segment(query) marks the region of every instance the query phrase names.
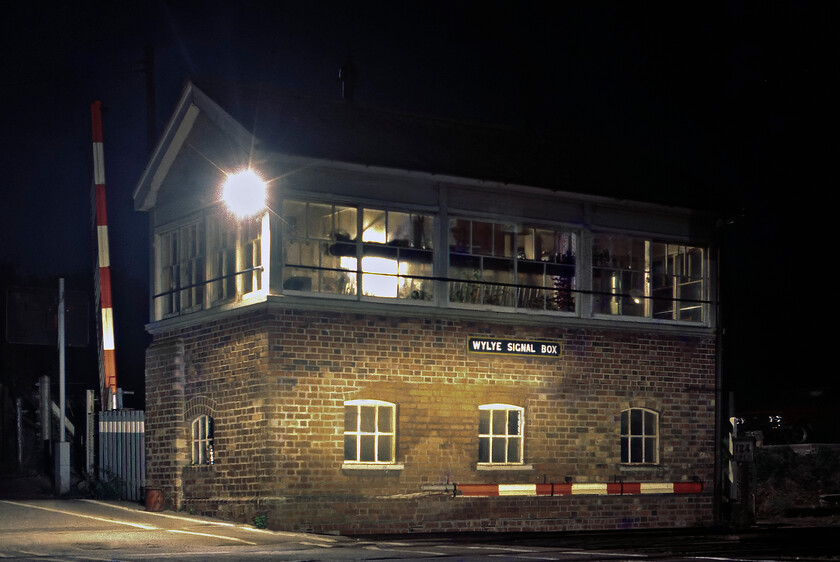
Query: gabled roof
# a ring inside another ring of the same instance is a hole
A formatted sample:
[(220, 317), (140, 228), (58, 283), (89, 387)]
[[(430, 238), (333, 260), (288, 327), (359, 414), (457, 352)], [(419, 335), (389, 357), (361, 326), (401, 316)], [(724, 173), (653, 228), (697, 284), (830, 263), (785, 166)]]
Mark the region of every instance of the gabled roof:
[[(461, 122), (372, 107), (339, 99), (325, 99), (225, 81), (191, 81), (186, 84), (179, 102), (135, 190), (135, 208), (146, 211), (154, 206), (159, 189), (201, 115), (227, 136), (225, 141), (252, 155), (282, 155), (485, 181), (584, 193), (588, 195), (626, 197), (657, 202), (633, 190), (632, 170), (619, 164), (617, 154), (602, 154), (599, 147), (582, 147), (567, 140), (503, 128)], [(650, 189), (652, 178), (642, 177), (643, 189)]]

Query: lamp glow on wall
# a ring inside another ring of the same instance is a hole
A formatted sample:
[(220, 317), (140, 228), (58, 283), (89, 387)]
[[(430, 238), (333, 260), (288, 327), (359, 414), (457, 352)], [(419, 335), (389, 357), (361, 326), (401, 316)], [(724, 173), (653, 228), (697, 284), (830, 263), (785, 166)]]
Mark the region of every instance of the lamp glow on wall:
[[(268, 183), (254, 170), (248, 168), (228, 175), (221, 189), (221, 198), (227, 208), (237, 220), (236, 249), (236, 281), (237, 293), (244, 300), (259, 297), (264, 297), (268, 294), (270, 261), (271, 232), (267, 200)], [(258, 235), (254, 238), (244, 236), (243, 222), (251, 219), (259, 221)]]

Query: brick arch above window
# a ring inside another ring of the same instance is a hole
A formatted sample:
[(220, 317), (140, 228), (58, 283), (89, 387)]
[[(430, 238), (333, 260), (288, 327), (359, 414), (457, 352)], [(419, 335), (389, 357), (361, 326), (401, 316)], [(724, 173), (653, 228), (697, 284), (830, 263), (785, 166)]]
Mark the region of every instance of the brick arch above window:
[(215, 400), (209, 397), (201, 395), (202, 396), (193, 396), (186, 400), (184, 412), (185, 412), (185, 420), (190, 421), (200, 415), (204, 415), (212, 417), (216, 417), (217, 406)]
[(662, 406), (661, 401), (657, 399), (648, 397), (634, 397), (619, 403), (621, 411), (633, 408), (638, 408), (651, 410), (661, 414), (663, 409)]

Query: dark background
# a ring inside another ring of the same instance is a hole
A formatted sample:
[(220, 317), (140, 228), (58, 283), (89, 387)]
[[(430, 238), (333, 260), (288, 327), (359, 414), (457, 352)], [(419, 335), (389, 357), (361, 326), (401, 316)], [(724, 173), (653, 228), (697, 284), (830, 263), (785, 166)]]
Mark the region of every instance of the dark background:
[[(554, 134), (591, 149), (589, 157), (607, 169), (633, 163), (654, 175), (666, 173), (683, 188), (664, 190), (642, 184), (632, 185), (633, 198), (711, 210), (721, 218), (724, 373), (727, 390), (735, 390), (739, 404), (759, 403), (802, 387), (833, 384), (834, 372), (827, 362), (835, 283), (829, 228), (836, 177), (826, 166), (839, 147), (833, 123), (837, 72), (837, 3), (800, 1), (650, 2), (291, 2), (150, 0), (119, 2), (37, 2), (7, 6), (2, 19), (2, 149), (0, 270), (3, 285), (57, 286), (57, 277), (67, 277), (68, 289), (92, 290), (90, 102), (102, 100), (119, 386), (134, 392), (125, 405), (142, 408), (144, 348), (148, 340), (143, 327), (148, 320), (148, 217), (133, 210), (132, 194), (150, 150), (149, 116), (159, 134), (188, 76), (213, 76), (267, 84), (315, 96), (340, 97), (339, 67), (351, 57), (357, 69), (356, 103)], [(40, 346), (27, 350), (3, 342), (2, 375), (5, 382), (47, 374), (55, 367), (54, 350)], [(90, 352), (75, 353), (68, 377), (80, 389), (97, 387), (98, 375)], [(147, 94), (151, 68), (155, 95)]]

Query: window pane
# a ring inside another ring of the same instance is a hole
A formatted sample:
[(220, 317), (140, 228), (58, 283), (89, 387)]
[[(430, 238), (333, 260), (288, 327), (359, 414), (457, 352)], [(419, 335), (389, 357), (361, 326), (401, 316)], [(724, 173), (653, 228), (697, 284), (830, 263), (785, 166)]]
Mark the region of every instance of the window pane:
[(376, 427), (375, 422), (376, 407), (372, 406), (361, 406), (361, 410), (360, 431), (367, 432), (374, 432)]
[(490, 448), (490, 441), (489, 437), (479, 437), (479, 451), (478, 462), (490, 462), (489, 450)]
[(349, 406), (345, 406), (345, 431), (351, 432), (358, 431), (358, 425), (357, 427), (358, 417), (357, 418), (358, 411), (358, 407), (354, 405)]
[(520, 435), (520, 412), (517, 410), (510, 410), (508, 413), (508, 424), (507, 435)]
[(361, 435), (359, 438), (359, 460), (363, 462), (373, 462), (376, 458), (375, 443), (376, 437), (373, 435)]
[(364, 209), (363, 214), (363, 229), (362, 240), (365, 242), (372, 242), (384, 244), (387, 240), (386, 225), (386, 212), (382, 210)]
[(626, 463), (630, 462), (629, 459), (629, 438), (621, 438), (620, 444), (621, 454), (621, 462)]
[(491, 410), (479, 410), (479, 434), (486, 435), (490, 433), (490, 418)]
[(645, 428), (644, 435), (656, 435), (656, 414), (652, 412), (644, 411), (644, 422)]
[(629, 435), (629, 411), (621, 411), (620, 425), (621, 423), (620, 431), (621, 435)]
[(354, 461), (358, 460), (357, 455), (357, 440), (356, 435), (345, 435), (344, 440), (344, 459), (350, 461)]
[(494, 255), (493, 251), (494, 241), (493, 224), (491, 223), (472, 221), (472, 244), (471, 253), (487, 255)]
[(492, 462), (500, 463), (504, 463), (506, 461), (505, 457), (506, 451), (506, 439), (502, 437), (492, 437), (492, 454), (491, 456)]
[(378, 432), (392, 432), (392, 422), (393, 408), (388, 406), (380, 406), (378, 414)]
[(655, 451), (656, 440), (653, 438), (644, 438), (644, 461), (649, 463), (656, 462), (656, 449)]
[(630, 431), (632, 435), (642, 435), (642, 430), (643, 412), (638, 409), (633, 409), (630, 413)]
[(521, 438), (510, 438), (508, 441), (507, 462), (519, 462), (521, 459), (520, 452)]
[(643, 462), (643, 449), (642, 438), (634, 437), (630, 438), (631, 447), (630, 456), (631, 460), (629, 461), (635, 463), (639, 462)]
[(387, 462), (391, 460), (391, 448), (392, 440), (391, 436), (387, 435), (380, 435), (378, 442), (378, 448), (377, 461), (383, 462)]
[(492, 435), (505, 435), (506, 421), (506, 411), (502, 410), (492, 410)]

